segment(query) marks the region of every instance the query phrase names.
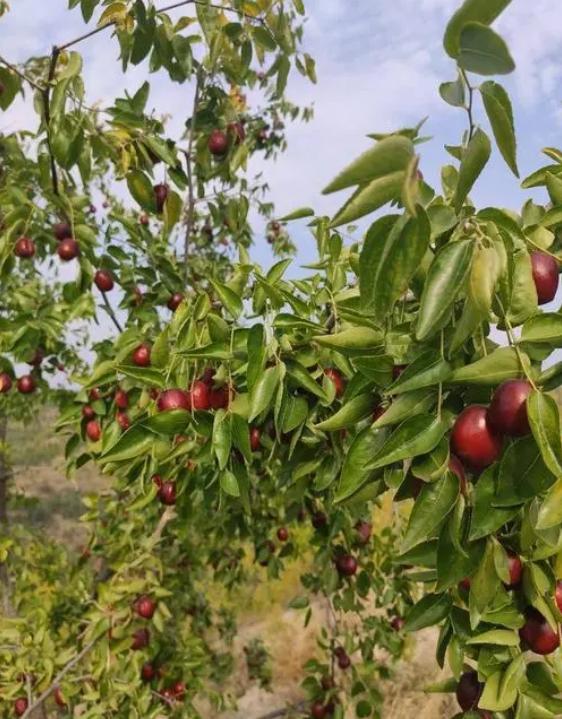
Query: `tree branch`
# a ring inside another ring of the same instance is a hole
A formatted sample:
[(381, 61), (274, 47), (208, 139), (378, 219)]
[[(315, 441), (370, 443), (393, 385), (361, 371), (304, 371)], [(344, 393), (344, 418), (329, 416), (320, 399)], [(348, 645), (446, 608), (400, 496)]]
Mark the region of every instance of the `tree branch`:
[(37, 699), (32, 703), (30, 702), (29, 706), (20, 719), (28, 719), (35, 710), (49, 697), (69, 671), (73, 668), (88, 654), (103, 635), (100, 635), (86, 644), (80, 652), (71, 660), (67, 663), (55, 677), (51, 685), (39, 695)]
[(471, 85), (468, 79), (465, 71), (461, 69), (460, 71), (463, 79), (467, 88), (469, 96), (469, 100), (468, 104), (465, 109), (466, 109), (468, 115), (469, 125), (469, 134), (468, 141), (470, 142), (473, 136), (475, 128), (473, 117), (473, 111), (474, 89)]
[(193, 179), (192, 164), (193, 147), (195, 136), (196, 122), (196, 118), (203, 81), (203, 70), (199, 68), (197, 76), (192, 115), (188, 141), (188, 146), (186, 154), (188, 185), (188, 212), (184, 245), (184, 279), (187, 285), (188, 273), (189, 243), (193, 229), (195, 213), (195, 195)]
[[(251, 21), (255, 21), (263, 24), (264, 20), (260, 17), (256, 17), (245, 12), (234, 8), (225, 7), (219, 4), (206, 2), (205, 0), (182, 0), (156, 10), (157, 14), (165, 13), (183, 6), (192, 5), (198, 5), (205, 7), (221, 10), (225, 12), (231, 12)], [(57, 47), (59, 51), (63, 51), (115, 25), (115, 20), (104, 24), (95, 29), (76, 38)]]
[(46, 127), (47, 143), (50, 159), (51, 176), (54, 194), (59, 195), (59, 186), (56, 165), (52, 149), (51, 136), (51, 125), (50, 102), (51, 85), (54, 79), (57, 61), (60, 54), (60, 50), (57, 46), (53, 46), (51, 54), (47, 84), (43, 91), (44, 111), (44, 116)]
[(118, 331), (121, 333), (123, 332), (123, 328), (119, 322), (115, 314), (113, 309), (110, 304), (105, 292), (102, 292), (102, 295), (106, 310), (110, 318)]
[(44, 92), (45, 88), (41, 85), (40, 85), (31, 78), (21, 71), (13, 64), (8, 61), (2, 56), (0, 54), (0, 63), (4, 65), (13, 72), (30, 85), (35, 89), (39, 91)]

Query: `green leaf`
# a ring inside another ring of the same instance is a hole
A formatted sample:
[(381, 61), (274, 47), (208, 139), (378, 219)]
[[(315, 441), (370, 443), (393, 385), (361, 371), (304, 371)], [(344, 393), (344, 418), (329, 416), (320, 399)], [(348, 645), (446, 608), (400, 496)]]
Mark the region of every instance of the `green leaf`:
[(392, 378), (392, 373), (394, 365), (394, 360), (390, 355), (382, 354), (373, 354), (370, 356), (361, 356), (353, 358), (353, 363), (357, 370), (366, 378), (373, 382), (380, 387), (384, 387), (388, 385)]
[(442, 478), (435, 482), (424, 485), (414, 505), (400, 551), (406, 552), (427, 539), (432, 538), (453, 508), (459, 495), (459, 480), (452, 472), (447, 472)]
[(305, 398), (296, 396), (286, 393), (283, 402), (279, 415), (278, 422), (280, 429), (282, 433), (287, 433), (291, 432), (305, 422), (308, 416), (309, 409), (308, 404)]
[(274, 395), (282, 379), (284, 372), (284, 367), (278, 364), (265, 370), (258, 380), (250, 393), (250, 409), (249, 422), (266, 410), (272, 403), (274, 399)]
[(346, 454), (339, 482), (334, 501), (338, 503), (348, 498), (357, 492), (362, 486), (376, 475), (370, 470), (366, 470), (365, 466), (369, 460), (380, 448), (386, 439), (387, 435), (385, 431), (375, 430), (370, 426), (358, 434), (354, 439)]
[(555, 175), (547, 171), (546, 176), (546, 183), (548, 192), (551, 200), (554, 205), (562, 205), (562, 179)]
[(327, 419), (315, 425), (315, 429), (328, 432), (341, 430), (354, 425), (371, 414), (374, 407), (374, 399), (372, 393), (359, 395), (346, 402), (336, 413)]
[(345, 224), (349, 224), (366, 215), (374, 212), (392, 200), (396, 200), (401, 197), (403, 184), (406, 176), (405, 171), (399, 171), (373, 180), (365, 186), (360, 187), (340, 209), (330, 223), (330, 227), (335, 228)]
[(248, 364), (247, 369), (247, 383), (249, 391), (251, 391), (263, 370), (266, 355), (265, 344), (264, 328), (262, 324), (257, 324), (250, 328), (247, 341)]
[(101, 459), (102, 463), (127, 461), (139, 456), (149, 451), (155, 439), (155, 435), (151, 432), (142, 426), (138, 425), (132, 427), (122, 434), (116, 443), (107, 449), (102, 455)]
[(490, 122), (497, 145), (504, 159), (516, 177), (519, 177), (516, 156), (516, 140), (511, 101), (505, 89), (499, 84), (492, 81), (486, 81), (479, 87), (487, 115)]
[(414, 632), (438, 624), (449, 615), (452, 605), (452, 601), (448, 594), (429, 594), (425, 596), (413, 606), (407, 614), (404, 629), (408, 632)]
[(461, 77), (459, 76), (456, 81), (443, 83), (440, 85), (439, 90), (442, 99), (449, 104), (455, 107), (464, 107), (466, 102), (465, 91), (465, 86)]
[(394, 305), (408, 288), (411, 279), (417, 270), (429, 246), (430, 234), (430, 225), (426, 214), (420, 207), (417, 217), (405, 222), (397, 220), (397, 216), (384, 217), (374, 223), (368, 231), (360, 257), (359, 278), (362, 308), (372, 313), (375, 321), (382, 321), (393, 310)]
[(309, 392), (320, 398), (324, 402), (328, 402), (328, 397), (320, 384), (312, 378), (308, 370), (297, 361), (289, 361), (286, 363), (287, 373), (291, 380)]
[(504, 671), (500, 671), (493, 674), (487, 680), (481, 697), (478, 704), (479, 707), (491, 711), (506, 711), (515, 705), (518, 697), (518, 690), (525, 678), (525, 662), (523, 656), (519, 654)]
[(400, 376), (386, 391), (388, 395), (396, 395), (434, 386), (446, 381), (451, 374), (452, 370), (451, 365), (446, 361), (440, 358), (439, 354), (433, 350), (426, 350), (409, 365)]
[[(455, 370), (449, 379), (447, 383), (464, 384), (496, 385), (507, 379), (522, 377), (523, 371), (516, 350), (512, 347), (500, 347), (475, 362)], [(528, 362), (527, 356), (522, 354), (524, 361)]]
[(308, 207), (304, 207), (295, 210), (292, 212), (283, 216), (278, 219), (279, 222), (286, 222), (305, 218), (313, 216), (315, 214), (313, 209)]
[(461, 32), (465, 25), (470, 22), (475, 22), (487, 25), (492, 24), (495, 20), (511, 2), (511, 0), (465, 0), (461, 7), (457, 10), (449, 22), (446, 29), (444, 39), (444, 46), (449, 56), (453, 58), (457, 58), (460, 51), (460, 40)]
[(440, 251), (431, 264), (426, 280), (420, 302), (420, 308), (416, 330), (416, 338), (420, 341), (428, 339), (445, 326), (449, 320), (453, 305), (456, 297), (464, 285), (470, 269), (475, 245), (470, 239), (449, 243)]
[(243, 310), (243, 304), (241, 298), (231, 289), (225, 285), (211, 280), (209, 280), (221, 303), (232, 316), (235, 319), (239, 318)]
[(562, 315), (557, 313), (542, 313), (530, 318), (524, 323), (521, 333), (521, 338), (522, 342), (543, 343), (556, 347), (562, 347)]
[(447, 422), (431, 416), (422, 415), (412, 417), (396, 428), (380, 450), (366, 467), (366, 469), (374, 469), (407, 459), (410, 459), (419, 455), (426, 454), (435, 448), (447, 430)]
[(127, 183), (129, 191), (136, 202), (146, 211), (152, 213), (156, 212), (156, 205), (154, 191), (152, 184), (147, 176), (142, 172), (138, 170), (131, 170), (127, 176)]
[(163, 216), (165, 229), (167, 233), (171, 232), (175, 225), (180, 221), (183, 207), (181, 198), (176, 191), (169, 191), (164, 205)]
[(494, 507), (512, 506), (520, 506), (530, 499), (547, 491), (554, 482), (554, 478), (537, 450), (537, 445), (532, 436), (517, 439), (506, 448), (501, 459), (495, 497), (491, 500)]
[(217, 458), (220, 470), (225, 469), (229, 460), (232, 443), (232, 437), (230, 417), (223, 409), (219, 409), (216, 413), (214, 419), (212, 441), (213, 450)]
[(505, 41), (493, 30), (489, 27), (478, 23), (467, 23), (461, 31), (460, 44), (460, 53), (457, 60), (460, 67), (467, 71), (486, 76), (500, 74), (510, 74), (516, 67)]
[(238, 414), (231, 412), (229, 416), (230, 418), (232, 441), (233, 445), (240, 451), (246, 460), (251, 463), (252, 457), (249, 434), (249, 428), (246, 420)]
[(540, 530), (544, 530), (552, 528), (562, 524), (562, 479), (558, 479), (558, 481), (552, 486), (540, 507), (537, 521), (536, 528)]
[(493, 247), (485, 247), (481, 246), (476, 248), (473, 259), (469, 280), (469, 295), (475, 310), (485, 319), (487, 318), (491, 308), (500, 272), (500, 268), (498, 255), (496, 251)]
[(0, 82), (4, 89), (0, 96), (0, 110), (7, 110), (10, 105), (11, 105), (17, 94), (21, 89), (21, 80), (15, 73), (4, 67), (0, 67)]
[(226, 469), (220, 474), (220, 485), (221, 489), (224, 493), (228, 495), (236, 498), (240, 497), (240, 487), (237, 478), (230, 470)]
[(182, 433), (186, 428), (189, 422), (190, 414), (187, 410), (180, 409), (176, 409), (156, 414), (144, 420), (139, 424), (146, 430), (158, 434), (167, 435), (171, 436)]
[(471, 584), (469, 600), (472, 614), (473, 606), (478, 611), (482, 612), (491, 604), (500, 586), (500, 581), (496, 571), (494, 557), (494, 548), (492, 540), (488, 540), (484, 555), (476, 572), (471, 579)]
[(426, 390), (419, 390), (402, 394), (395, 398), (384, 412), (373, 424), (373, 428), (380, 428), (395, 425), (410, 417), (425, 413), (431, 410), (435, 403), (436, 397), (433, 392)]
[(514, 630), (500, 629), (495, 629), (493, 630), (489, 630), (468, 639), (467, 644), (472, 645), (477, 645), (490, 644), (500, 646), (508, 646), (512, 647), (519, 646), (520, 640), (518, 633)]
[(562, 447), (560, 431), (560, 418), (558, 406), (553, 398), (538, 391), (533, 391), (527, 399), (527, 409), (529, 421), (533, 435), (538, 446), (545, 464), (556, 477), (562, 477)]
[(442, 477), (448, 468), (450, 459), (449, 444), (448, 438), (444, 437), (433, 451), (428, 454), (417, 457), (413, 460), (410, 468), (413, 475), (421, 479), (425, 482), (432, 482)]
[(396, 135), (385, 138), (377, 143), (348, 166), (323, 190), (323, 194), (333, 193), (357, 185), (363, 185), (377, 179), (405, 170), (414, 154), (414, 147), (412, 141), (402, 136)]
[(344, 353), (369, 350), (378, 347), (382, 346), (383, 333), (379, 332), (366, 327), (354, 327), (332, 335), (314, 336), (313, 340), (322, 346)]
[(473, 541), (492, 534), (509, 522), (519, 511), (518, 507), (494, 507), (493, 503), (495, 491), (495, 474), (497, 470), (497, 466), (491, 466), (480, 477), (474, 489), (474, 504), (470, 526), (469, 541)]
[(277, 48), (277, 44), (273, 36), (265, 26), (257, 24), (252, 28), (252, 32), (255, 42), (263, 48), (268, 51), (275, 51)]
[(459, 172), (458, 180), (453, 203), (457, 213), (461, 209), (470, 191), (490, 158), (491, 150), (491, 144), (487, 135), (482, 130), (477, 129), (469, 143), (463, 155)]
[(510, 259), (512, 264), (511, 275), (511, 288), (507, 318), (513, 326), (518, 326), (537, 313), (538, 305), (537, 292), (533, 277), (531, 258), (526, 246), (515, 246)]
[(164, 376), (161, 370), (151, 367), (139, 367), (135, 365), (118, 365), (116, 368), (118, 372), (134, 379), (150, 387), (154, 387), (164, 389), (166, 385)]

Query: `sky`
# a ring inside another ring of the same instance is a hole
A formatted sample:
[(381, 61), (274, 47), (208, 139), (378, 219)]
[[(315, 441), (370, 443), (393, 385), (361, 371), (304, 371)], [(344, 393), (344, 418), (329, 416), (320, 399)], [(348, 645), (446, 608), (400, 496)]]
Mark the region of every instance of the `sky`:
[[(310, 124), (298, 123), (288, 128), (289, 149), (276, 163), (256, 161), (251, 169), (264, 169), (271, 188), (271, 197), (281, 215), (303, 205), (312, 205), (318, 212), (333, 214), (345, 199), (346, 193), (323, 197), (319, 192), (338, 171), (372, 143), (365, 135), (375, 131), (390, 131), (429, 116), (425, 131), (435, 139), (421, 148), (421, 167), (429, 183), (438, 184), (440, 166), (450, 159), (443, 149), (444, 143), (457, 144), (467, 119), (463, 111), (444, 105), (438, 94), (439, 83), (455, 78), (454, 64), (442, 50), (443, 29), (460, 2), (455, 0), (308, 0), (304, 46), (317, 61), (318, 85), (313, 85), (294, 72), (291, 77), (287, 95), (298, 104), (315, 106), (315, 118)], [(518, 67), (515, 75), (503, 79), (513, 98), (519, 142), (519, 159), (523, 177), (542, 163), (540, 148), (557, 143), (562, 127), (562, 65), (559, 61), (562, 50), (562, 6), (558, 0), (514, 0), (496, 25), (508, 42)], [(30, 56), (48, 53), (51, 44), (66, 41), (85, 30), (79, 9), (67, 11), (67, 0), (12, 0), (12, 9), (0, 23), (0, 52), (15, 63)], [(124, 89), (137, 88), (146, 76), (146, 65), (134, 68), (124, 76), (117, 61), (117, 42), (105, 31), (78, 46), (84, 56), (87, 93), (90, 101), (108, 102)], [(478, 203), (520, 207), (525, 196), (496, 152), (473, 197)], [(162, 72), (152, 77), (151, 103), (171, 114), (171, 129), (189, 113), (193, 88), (170, 83)], [(0, 118), (0, 130), (9, 131), (35, 122), (32, 115), (21, 101)], [(313, 260), (315, 247), (301, 227), (294, 233), (299, 245), (299, 261)], [(257, 254), (267, 262), (269, 250), (263, 241), (258, 241)], [(476, 118), (486, 129), (487, 125), (481, 105), (477, 103)]]
[[(420, 147), (422, 172), (429, 183), (438, 187), (440, 166), (451, 160), (442, 145), (458, 143), (467, 123), (465, 112), (445, 105), (437, 93), (440, 82), (455, 79), (455, 67), (442, 48), (443, 30), (461, 0), (308, 0), (304, 47), (317, 61), (318, 85), (313, 85), (294, 72), (289, 81), (288, 96), (298, 104), (315, 106), (315, 117), (311, 123), (297, 123), (287, 127), (289, 150), (276, 162), (253, 161), (251, 171), (264, 170), (271, 189), (270, 195), (280, 216), (300, 206), (312, 206), (318, 213), (333, 214), (347, 197), (346, 192), (323, 197), (320, 191), (334, 175), (372, 143), (366, 133), (390, 131), (429, 117), (424, 130), (434, 139)], [(558, 144), (562, 130), (562, 31), (562, 4), (557, 0), (514, 0), (495, 26), (508, 42), (517, 65), (514, 75), (499, 80), (507, 86), (513, 100), (519, 145), (519, 163), (522, 177), (546, 163), (540, 148)], [(0, 22), (0, 53), (18, 63), (30, 56), (46, 54), (53, 43), (60, 44), (85, 31), (79, 10), (67, 11), (67, 0), (12, 0), (12, 10)], [(135, 90), (146, 77), (146, 64), (133, 69), (124, 76), (117, 60), (118, 46), (107, 31), (79, 45), (84, 57), (87, 94), (90, 102), (108, 103), (125, 88)], [(492, 205), (519, 208), (530, 193), (522, 191), (496, 150), (472, 197), (479, 206)], [(170, 113), (172, 127), (188, 116), (194, 88), (170, 83), (162, 72), (152, 77), (151, 104)], [(24, 102), (19, 102), (0, 117), (0, 131), (11, 131), (36, 122)], [(300, 264), (315, 260), (315, 244), (304, 224), (295, 223), (291, 233), (298, 246), (297, 260)], [(253, 254), (266, 267), (273, 258), (260, 230)], [(489, 130), (480, 102), (475, 109), (476, 122)], [(547, 202), (544, 190), (531, 194), (537, 201)]]

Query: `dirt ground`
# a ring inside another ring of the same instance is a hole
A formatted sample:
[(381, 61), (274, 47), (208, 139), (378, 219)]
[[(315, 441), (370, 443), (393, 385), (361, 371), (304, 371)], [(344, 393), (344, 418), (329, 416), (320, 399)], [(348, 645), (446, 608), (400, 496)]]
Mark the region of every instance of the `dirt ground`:
[[(266, 643), (273, 660), (273, 692), (267, 692), (249, 682), (243, 662), (239, 661), (237, 671), (232, 680), (232, 685), (237, 687), (238, 709), (220, 715), (226, 719), (257, 719), (287, 705), (293, 706), (302, 702), (303, 694), (299, 687), (303, 675), (302, 667), (315, 653), (315, 636), (324, 618), (324, 611), (319, 607), (307, 629), (302, 628), (302, 613), (290, 610), (280, 611), (277, 616), (241, 626), (236, 643), (237, 655), (241, 657), (243, 644), (255, 637), (261, 637)], [(433, 629), (417, 634), (411, 642), (406, 659), (396, 667), (392, 679), (381, 684), (381, 690), (385, 698), (382, 719), (403, 719), (414, 716), (418, 719), (446, 719), (453, 716), (458, 710), (453, 697), (439, 694), (425, 694), (422, 688), (442, 676), (435, 662), (435, 646), (437, 634)], [(212, 719), (213, 713), (205, 713), (206, 719)], [(345, 716), (350, 719), (356, 715), (352, 712)]]

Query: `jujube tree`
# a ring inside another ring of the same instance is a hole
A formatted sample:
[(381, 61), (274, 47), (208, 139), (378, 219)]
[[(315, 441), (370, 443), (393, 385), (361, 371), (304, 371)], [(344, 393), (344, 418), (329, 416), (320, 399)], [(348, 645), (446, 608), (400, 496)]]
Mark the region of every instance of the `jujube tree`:
[[(299, 54), (296, 15), (304, 9), (295, 1), (295, 12), (273, 3), (242, 3), (231, 8), (238, 21), (223, 18), (224, 12), (207, 2), (194, 4), (207, 54), (195, 54), (175, 23), (142, 2), (109, 4), (101, 22), (113, 23), (125, 63), (140, 62), (150, 53), (151, 68), (165, 67), (174, 80), (196, 79), (186, 148), (163, 137), (162, 128), (144, 114), (149, 90), (118, 100), (110, 112), (110, 130), (81, 119), (80, 59), (71, 53), (57, 77), (60, 49), (53, 50), (48, 84), (43, 90), (45, 147), (32, 171), (43, 176), (46, 203), (61, 203), (67, 178), (74, 165), (107, 188), (104, 166), (126, 179), (131, 196), (145, 214), (138, 217), (113, 198), (101, 263), (95, 253), (99, 234), (79, 254), (88, 289), (93, 279), (119, 332), (114, 342), (100, 343), (94, 368), (67, 402), (58, 429), (66, 433), (70, 470), (91, 460), (113, 479), (113, 494), (89, 499), (90, 552), (101, 558), (98, 576), (77, 573), (68, 590), (96, 598), (80, 604), (81, 623), (70, 636), (73, 649), (50, 661), (64, 666), (64, 678), (86, 662), (93, 679), (60, 687), (43, 647), (39, 654), (18, 634), (21, 645), (3, 678), (24, 717), (44, 695), (58, 697), (85, 716), (101, 705), (106, 711), (197, 716), (196, 694), (223, 680), (229, 661), (218, 661), (206, 631), (211, 624), (228, 637), (230, 623), (197, 597), (197, 580), (210, 568), (227, 587), (244, 580), (248, 547), (271, 578), (300, 548), (291, 540), (299, 522), (310, 522), (313, 566), (301, 579), (305, 592), (293, 600), (308, 622), (315, 603), (325, 602), (331, 619), (319, 638), (319, 656), (308, 663), (304, 712), (312, 717), (342, 717), (351, 704), (358, 716), (380, 716), (374, 648), (400, 655), (404, 632), (439, 626), (437, 663), (448, 663), (452, 679), (432, 688), (456, 693), (462, 718), (555, 716), (562, 708), (559, 697), (560, 494), (562, 468), (559, 410), (550, 394), (562, 381), (560, 364), (544, 365), (562, 341), (559, 313), (540, 310), (555, 299), (559, 283), (562, 154), (551, 147), (544, 150), (552, 162), (523, 181), (523, 187), (546, 187), (550, 202), (543, 207), (529, 200), (520, 212), (475, 207), (468, 196), (491, 156), (490, 136), (475, 121), (478, 94), (504, 162), (518, 176), (512, 104), (502, 84), (488, 79), (475, 86), (473, 77), (509, 74), (515, 66), (504, 40), (490, 27), (510, 0), (466, 0), (445, 28), (446, 53), (457, 63), (457, 78), (439, 89), (450, 106), (467, 110), (468, 129), (458, 145), (446, 145), (454, 163), (443, 166), (440, 193), (425, 182), (417, 153), (421, 126), (373, 136), (375, 142), (324, 189), (326, 193), (352, 191), (333, 219), (302, 207), (269, 227), (273, 239), (284, 222), (309, 217), (319, 262), (300, 280), (287, 278), (290, 260), (284, 258), (267, 271), (250, 260), (247, 186), (236, 178), (249, 149), (259, 150), (268, 141), (260, 126), (248, 144), (232, 98), (215, 82), (216, 72), (237, 85), (276, 78), (276, 113), (294, 111), (281, 100), (291, 60), (313, 79), (314, 67), (310, 57)], [(414, 500), (398, 551), (395, 531), (372, 532), (372, 509), (390, 492), (395, 503)], [(361, 239), (346, 245), (340, 229), (392, 203), (393, 213), (378, 216)], [(90, 201), (77, 197), (61, 206), (74, 240)], [(147, 285), (121, 302), (127, 325), (122, 328), (107, 296), (117, 280), (124, 289)], [(238, 256), (218, 258), (210, 239), (227, 228), (236, 240)], [(261, 79), (252, 68), (254, 52), (259, 60), (267, 50), (276, 58)], [(165, 181), (155, 183), (149, 176), (160, 159), (167, 167)], [(19, 244), (19, 262), (28, 262), (36, 250), (27, 241)], [(21, 695), (21, 676), (36, 670), (38, 688), (28, 679), (28, 694)], [(69, 643), (49, 624), (48, 644)], [(188, 609), (190, 621), (174, 626), (171, 618)], [(260, 663), (261, 647), (248, 650), (249, 661)], [(77, 109), (56, 119), (66, 101)], [(178, 190), (186, 190), (185, 224)], [(162, 233), (154, 237), (148, 229), (155, 220)], [(154, 307), (167, 303), (171, 319)], [(182, 226), (181, 249), (173, 228)], [(115, 662), (119, 670), (110, 675), (106, 663)], [(218, 710), (226, 698), (213, 694)]]

